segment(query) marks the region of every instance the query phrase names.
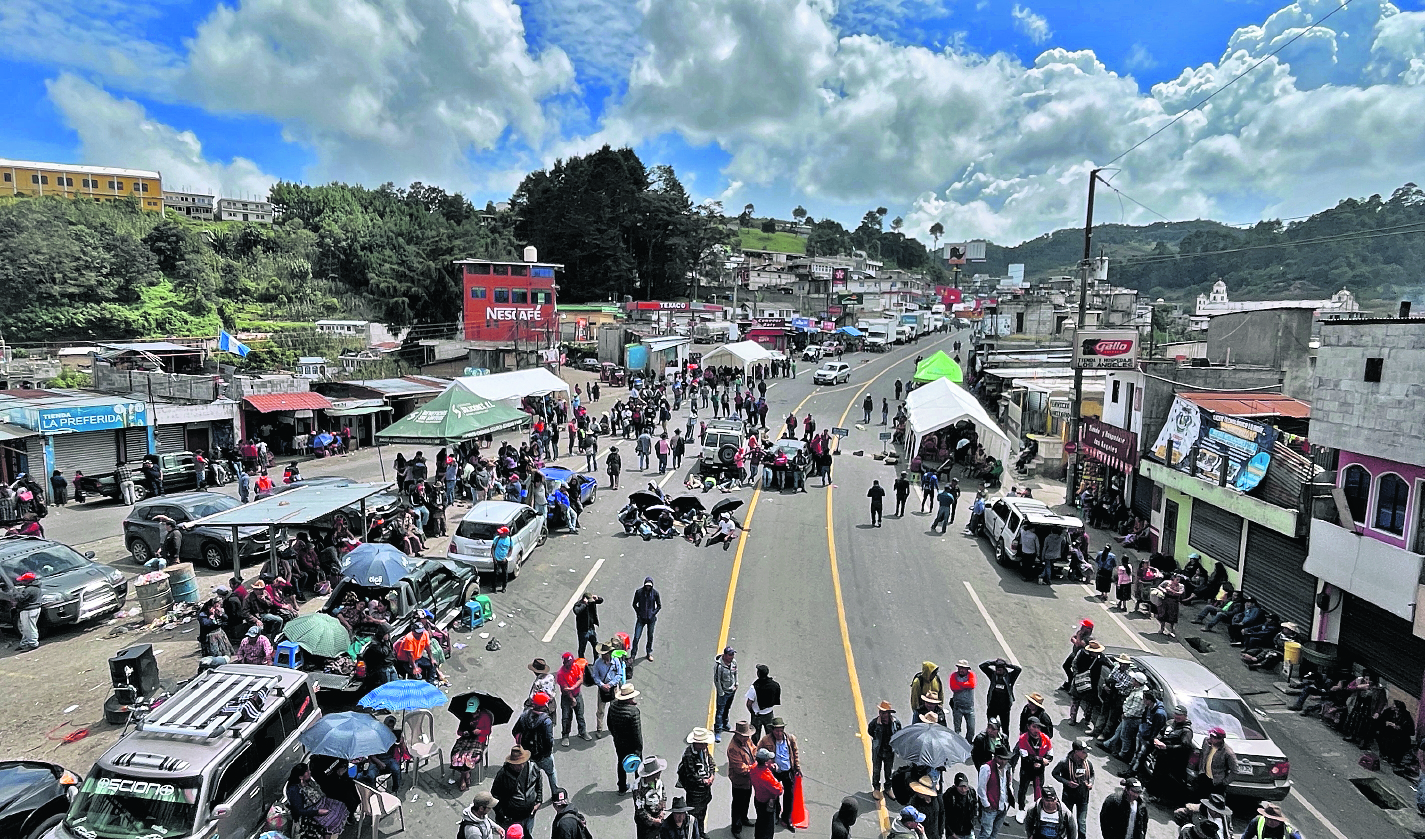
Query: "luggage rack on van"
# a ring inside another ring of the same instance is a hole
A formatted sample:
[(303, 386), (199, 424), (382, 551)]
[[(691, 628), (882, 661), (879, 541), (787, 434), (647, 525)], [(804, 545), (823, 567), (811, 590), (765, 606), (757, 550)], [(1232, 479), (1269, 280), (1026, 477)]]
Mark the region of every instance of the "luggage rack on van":
[(188, 685), (186, 689), (151, 712), (137, 727), (143, 732), (205, 738), (214, 737), (245, 722), (250, 722), (262, 712), (264, 706), (255, 704), (251, 698), (280, 693), (281, 677), (209, 671)]

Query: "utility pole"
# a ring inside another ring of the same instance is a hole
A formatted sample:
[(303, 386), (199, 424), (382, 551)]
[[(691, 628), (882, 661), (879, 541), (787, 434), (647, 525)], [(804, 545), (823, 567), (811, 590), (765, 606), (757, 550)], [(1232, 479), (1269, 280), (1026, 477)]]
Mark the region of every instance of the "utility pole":
[[(1092, 233), (1095, 190), (1101, 169), (1095, 168), (1090, 171), (1085, 227), (1083, 255), (1080, 267), (1081, 271), (1077, 318), (1077, 326), (1074, 337), (1076, 343), (1081, 340), (1080, 334), (1086, 324), (1088, 278), (1091, 264)], [(1074, 372), (1074, 396), (1071, 404), (1070, 435), (1074, 448), (1068, 460), (1066, 478), (1066, 504), (1074, 503), (1078, 481), (1081, 452), (1081, 406), (1083, 395), (1083, 371), (1076, 366)]]

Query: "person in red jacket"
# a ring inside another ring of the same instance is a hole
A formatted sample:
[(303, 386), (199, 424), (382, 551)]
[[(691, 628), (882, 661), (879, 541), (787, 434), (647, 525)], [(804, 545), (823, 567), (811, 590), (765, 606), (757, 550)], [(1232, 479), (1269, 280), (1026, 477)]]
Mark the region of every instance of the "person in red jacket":
[(1017, 801), (1019, 806), (1018, 821), (1024, 823), (1026, 803), (1032, 806), (1033, 802), (1027, 801), (1026, 792), (1032, 789), (1034, 801), (1038, 801), (1042, 794), (1045, 768), (1053, 762), (1051, 738), (1043, 734), (1039, 719), (1030, 718), (1028, 730), (1019, 739), (1017, 749), (1019, 756), (1020, 775), (1018, 787)]
[(780, 807), (780, 800), (783, 793), (783, 785), (778, 781), (772, 768), (772, 762), (776, 756), (769, 750), (761, 747), (756, 754), (756, 764), (751, 773), (751, 779), (755, 811), (757, 815), (754, 832), (755, 839), (771, 839), (774, 835)]
[(950, 692), (950, 710), (953, 717), (953, 725), (957, 734), (961, 734), (961, 724), (964, 723), (964, 736), (969, 737), (974, 734), (974, 694), (976, 687), (976, 676), (969, 662), (964, 659), (957, 661), (955, 670), (949, 675), (947, 687)]

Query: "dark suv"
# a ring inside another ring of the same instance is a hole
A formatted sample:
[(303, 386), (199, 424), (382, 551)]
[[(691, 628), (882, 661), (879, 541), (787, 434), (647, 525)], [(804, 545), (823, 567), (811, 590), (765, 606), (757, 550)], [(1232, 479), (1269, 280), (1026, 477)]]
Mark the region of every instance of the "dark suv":
[(34, 572), (39, 579), (41, 590), (41, 626), (69, 625), (108, 615), (122, 608), (128, 593), (128, 583), (122, 572), (94, 562), (92, 552), (82, 555), (63, 543), (34, 537), (10, 536), (0, 539), (0, 621), (15, 627), (18, 617), (14, 604), (18, 591), (17, 578), (27, 572)]
[[(185, 492), (147, 499), (136, 504), (123, 522), (125, 544), (137, 563), (143, 564), (158, 554), (163, 538), (163, 522), (158, 518), (165, 515), (179, 525), (240, 506), (239, 500), (222, 494), (205, 492)], [(184, 530), (179, 559), (193, 562), (214, 571), (232, 566), (232, 532), (230, 528), (200, 527)], [(240, 554), (243, 560), (267, 558), (269, 552), (269, 537), (267, 529), (262, 527), (239, 528)]]

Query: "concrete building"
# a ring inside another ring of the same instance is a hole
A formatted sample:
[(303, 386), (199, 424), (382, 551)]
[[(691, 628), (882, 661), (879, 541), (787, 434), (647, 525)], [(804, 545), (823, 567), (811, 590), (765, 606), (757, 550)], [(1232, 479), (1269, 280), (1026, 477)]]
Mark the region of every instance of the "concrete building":
[(164, 207), (191, 218), (212, 221), (215, 216), (215, 196), (210, 194), (173, 191), (164, 191), (162, 195)]
[(394, 333), (383, 324), (364, 320), (317, 320), (314, 325), (319, 332), (337, 337), (348, 337), (360, 339), (367, 348), (401, 342), (407, 330), (402, 329)]
[(1198, 294), (1193, 320), (1194, 328), (1207, 329), (1207, 318), (1223, 314), (1281, 308), (1303, 308), (1312, 310), (1317, 318), (1321, 320), (1359, 317), (1363, 315), (1353, 294), (1347, 289), (1343, 288), (1326, 300), (1268, 301), (1230, 301), (1225, 281), (1216, 281), (1208, 294)]
[(242, 199), (220, 198), (217, 203), (217, 220), (226, 221), (253, 222), (272, 225), (275, 217), (273, 205), (269, 202), (253, 199)]
[(24, 195), (32, 197), (55, 196), (70, 198), (85, 198), (108, 203), (133, 197), (145, 211), (161, 212), (163, 204), (162, 175), (157, 171), (122, 168), (0, 159), (0, 194)]
[(1324, 321), (1316, 365), (1312, 441), (1335, 452), (1337, 471), (1321, 476), (1331, 499), (1314, 505), (1306, 570), (1322, 578), (1328, 609), (1320, 609), (1313, 638), (1339, 644), (1343, 658), (1378, 672), (1416, 706), (1425, 705), (1425, 610), (1418, 605), (1425, 601), (1425, 420), (1419, 409), (1425, 391), (1425, 317)]
[(1271, 368), (1282, 372), (1282, 393), (1306, 400), (1312, 399), (1312, 335), (1314, 316), (1313, 309), (1302, 307), (1280, 307), (1267, 309), (1253, 309), (1211, 316), (1207, 333), (1206, 358), (1214, 365), (1236, 364)]

